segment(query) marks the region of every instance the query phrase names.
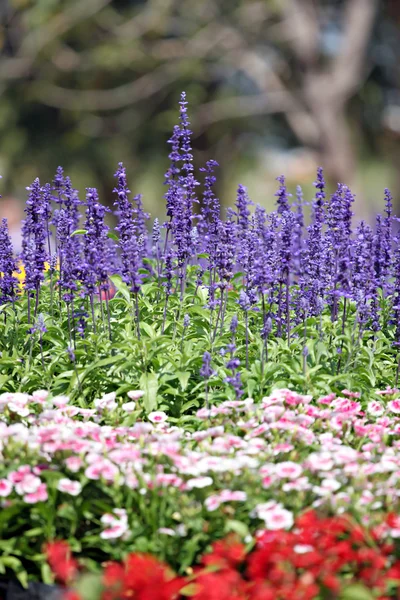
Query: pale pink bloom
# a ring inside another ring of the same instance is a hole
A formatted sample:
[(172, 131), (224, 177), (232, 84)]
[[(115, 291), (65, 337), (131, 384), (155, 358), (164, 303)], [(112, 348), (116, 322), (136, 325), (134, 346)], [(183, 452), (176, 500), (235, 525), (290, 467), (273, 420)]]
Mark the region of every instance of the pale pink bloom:
[(390, 386), (386, 386), (388, 387), (384, 390), (375, 391), (377, 395), (392, 395), (399, 392), (400, 391), (396, 388), (390, 388)]
[(246, 493), (242, 491), (223, 490), (220, 494), (220, 498), (222, 502), (237, 501), (246, 501), (247, 499), (247, 495)]
[(117, 407), (117, 404), (115, 400), (116, 396), (116, 392), (112, 392), (105, 395), (100, 399), (95, 399), (94, 401), (94, 405), (99, 411), (106, 410), (110, 411), (113, 410)]
[(155, 481), (155, 485), (157, 486), (166, 487), (171, 486), (175, 487), (179, 487), (181, 486), (183, 482), (181, 478), (174, 474), (160, 473), (156, 475)]
[(212, 485), (213, 481), (211, 477), (205, 476), (204, 477), (200, 477), (189, 479), (187, 482), (187, 487), (188, 489), (201, 488), (207, 487), (211, 485)]
[(47, 399), (49, 395), (49, 392), (45, 390), (37, 390), (32, 393), (32, 398), (37, 402), (35, 403), (43, 404)]
[(293, 444), (289, 443), (285, 442), (287, 443), (278, 443), (273, 449), (273, 454), (276, 455), (280, 453), (284, 453), (289, 452), (294, 448)]
[(152, 411), (148, 416), (149, 421), (153, 423), (164, 423), (168, 418), (167, 414), (165, 412), (161, 411)]
[(376, 401), (372, 401), (368, 403), (367, 408), (367, 413), (375, 417), (381, 416), (384, 412), (384, 408), (380, 402)]
[(71, 456), (65, 459), (65, 463), (68, 469), (72, 472), (78, 472), (81, 467), (83, 463), (82, 459), (80, 457), (76, 456)]
[(271, 423), (276, 421), (285, 413), (285, 409), (283, 406), (279, 405), (273, 405), (266, 407), (264, 410), (264, 421)]
[(213, 511), (220, 507), (221, 502), (220, 497), (217, 495), (213, 495), (208, 497), (205, 501), (205, 505), (208, 511)]
[(114, 520), (110, 527), (104, 530), (100, 534), (101, 539), (114, 539), (119, 538), (123, 536), (128, 532), (128, 524), (124, 521)]
[(327, 452), (322, 452), (318, 453), (314, 453), (310, 454), (307, 460), (307, 463), (310, 469), (314, 471), (320, 470), (325, 471), (329, 471), (333, 468), (334, 464), (331, 454)]
[(79, 495), (82, 489), (82, 488), (81, 484), (77, 481), (72, 480), (65, 478), (63, 478), (58, 481), (57, 489), (62, 492), (70, 495), (75, 496)]
[(275, 467), (275, 473), (278, 477), (282, 478), (293, 479), (297, 479), (301, 475), (303, 471), (302, 467), (298, 464), (291, 461), (284, 461), (286, 462), (278, 463)]
[(136, 408), (136, 403), (132, 401), (130, 402), (129, 402), (122, 404), (122, 408), (125, 412), (129, 414), (133, 412)]
[(332, 401), (330, 406), (336, 411), (344, 413), (351, 413), (349, 414), (357, 413), (361, 408), (361, 404), (348, 398), (338, 398)]
[(9, 496), (12, 491), (13, 487), (12, 483), (7, 479), (0, 479), (0, 497), (5, 497)]
[(266, 512), (264, 518), (265, 525), (268, 530), (273, 530), (288, 529), (292, 527), (294, 522), (293, 513), (279, 506)]
[(124, 520), (127, 521), (127, 511), (124, 509), (114, 509), (113, 512), (120, 520)]
[(361, 394), (360, 392), (352, 392), (346, 389), (344, 389), (343, 391), (342, 389), (342, 394), (349, 397), (356, 398), (360, 398)]
[(282, 490), (286, 493), (293, 491), (300, 491), (309, 490), (311, 486), (307, 477), (303, 476), (304, 477), (301, 477), (296, 480), (291, 480), (287, 482), (282, 486)]
[(53, 398), (52, 401), (53, 405), (60, 409), (66, 407), (69, 402), (69, 398), (66, 396), (64, 396), (60, 395)]
[(137, 489), (139, 486), (139, 482), (136, 476), (132, 473), (128, 473), (125, 477), (125, 485), (131, 489)]
[(269, 512), (276, 509), (277, 508), (282, 508), (282, 505), (273, 500), (270, 500), (270, 501), (256, 505), (254, 512), (255, 516), (263, 520), (265, 519), (265, 515)]
[(47, 501), (48, 497), (47, 489), (45, 484), (43, 482), (37, 489), (35, 492), (30, 493), (26, 494), (23, 498), (24, 502), (30, 504), (34, 504), (38, 502), (42, 502)]
[(391, 412), (396, 414), (400, 414), (400, 399), (396, 399), (388, 402), (388, 408)]
[(313, 492), (320, 496), (327, 496), (340, 489), (341, 485), (337, 480), (332, 478), (322, 480), (321, 486), (313, 486)]
[(331, 403), (336, 397), (336, 393), (332, 393), (328, 395), (320, 398), (320, 399), (317, 400), (318, 403), (327, 405)]
[(100, 519), (102, 524), (105, 525), (110, 525), (119, 520), (117, 519), (116, 519), (115, 515), (110, 513), (105, 513)]
[(41, 487), (41, 482), (40, 478), (30, 473), (29, 473), (19, 482), (15, 484), (16, 491), (19, 495), (30, 494), (34, 493)]
[[(22, 417), (27, 417), (31, 412), (28, 406), (27, 407), (28, 401), (28, 395), (18, 394), (19, 398), (15, 398), (10, 402), (8, 404), (8, 409), (12, 412)], [(15, 393), (14, 396), (18, 396)]]
[(91, 464), (86, 468), (85, 472), (85, 476), (89, 479), (96, 480), (102, 478), (108, 481), (112, 481), (116, 478), (119, 473), (118, 468), (110, 461), (105, 459)]
[(130, 399), (134, 401), (139, 399), (144, 395), (144, 391), (140, 390), (130, 390), (132, 391), (128, 391), (127, 394)]
[(204, 408), (200, 409), (196, 412), (196, 414), (197, 418), (201, 419), (205, 419), (209, 418), (211, 412), (210, 409)]

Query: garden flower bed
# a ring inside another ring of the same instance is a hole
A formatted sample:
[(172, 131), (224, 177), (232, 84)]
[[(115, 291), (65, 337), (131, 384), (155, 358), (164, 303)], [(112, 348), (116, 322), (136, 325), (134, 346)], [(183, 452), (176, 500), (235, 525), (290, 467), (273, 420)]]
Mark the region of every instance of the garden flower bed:
[[(399, 576), (400, 418), (399, 368), (400, 320), (400, 253), (389, 189), (385, 191), (385, 214), (377, 216), (375, 227), (352, 223), (353, 193), (341, 183), (328, 200), (322, 168), (318, 170), (308, 227), (301, 188), (292, 202), (283, 177), (278, 177), (277, 210), (270, 214), (251, 203), (245, 188), (239, 184), (235, 206), (224, 216), (214, 191), (216, 162), (206, 162), (202, 194), (194, 170), (185, 94), (180, 101), (180, 124), (173, 129), (166, 182), (166, 223), (154, 221), (149, 235), (141, 195), (130, 198), (124, 166), (118, 165), (114, 195), (118, 222), (114, 233), (105, 222), (107, 210), (91, 187), (83, 200), (59, 167), (52, 184), (35, 180), (28, 190), (22, 254), (15, 258), (5, 219), (0, 226), (0, 499), (0, 572), (26, 585), (30, 581), (53, 582), (48, 558), (58, 578), (73, 586), (77, 569), (97, 573), (107, 561), (116, 561), (94, 585), (105, 585), (104, 600), (169, 598), (190, 595), (202, 599), (342, 598), (349, 600), (396, 597)], [(157, 573), (162, 591), (150, 593), (147, 579), (135, 580), (141, 566)], [(320, 556), (333, 557), (324, 570)], [(84, 600), (87, 596), (79, 581), (77, 589)]]

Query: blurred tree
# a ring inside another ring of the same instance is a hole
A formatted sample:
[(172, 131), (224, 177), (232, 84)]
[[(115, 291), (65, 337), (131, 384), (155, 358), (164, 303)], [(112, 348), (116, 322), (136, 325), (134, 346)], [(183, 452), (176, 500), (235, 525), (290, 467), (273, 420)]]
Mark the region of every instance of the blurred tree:
[(334, 181), (352, 182), (355, 166), (354, 123), (364, 130), (363, 120), (352, 117), (352, 104), (357, 99), (363, 104), (362, 94), (371, 82), (380, 90), (378, 57), (374, 32), (390, 15), (385, 4), (373, 0), (132, 0), (2, 0), (0, 7), (1, 30), (0, 39), (0, 168), (12, 189), (38, 173), (44, 178), (50, 178), (58, 163), (74, 170), (80, 186), (85, 175), (85, 185), (101, 182), (103, 193), (108, 194), (113, 184), (110, 175), (118, 160), (124, 160), (136, 177), (164, 152), (163, 143), (176, 117), (176, 104), (179, 91), (185, 88), (196, 109), (192, 111), (197, 153), (205, 160), (204, 152), (227, 164), (239, 151), (241, 137), (245, 132), (262, 142), (271, 138), (312, 149)]

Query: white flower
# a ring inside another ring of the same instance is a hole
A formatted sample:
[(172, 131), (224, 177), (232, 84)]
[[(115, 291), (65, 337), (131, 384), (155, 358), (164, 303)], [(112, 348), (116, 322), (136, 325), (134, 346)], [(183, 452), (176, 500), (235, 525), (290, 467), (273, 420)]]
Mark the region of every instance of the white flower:
[(129, 414), (133, 412), (134, 411), (136, 407), (136, 403), (132, 401), (130, 402), (129, 402), (122, 404), (122, 409)]
[(187, 485), (188, 489), (199, 488), (203, 488), (212, 485), (213, 481), (211, 477), (205, 476), (203, 477), (199, 477), (190, 479), (187, 481)]

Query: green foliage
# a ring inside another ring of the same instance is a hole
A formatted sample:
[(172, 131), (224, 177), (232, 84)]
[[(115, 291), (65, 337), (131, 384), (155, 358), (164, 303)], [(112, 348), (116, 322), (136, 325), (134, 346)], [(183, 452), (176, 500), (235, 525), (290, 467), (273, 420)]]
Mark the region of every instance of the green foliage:
[[(210, 351), (215, 372), (208, 385), (212, 403), (235, 395), (225, 380), (227, 376), (226, 359), (220, 352), (232, 342), (229, 327), (233, 314), (239, 315), (239, 325), (235, 340), (243, 385), (247, 395), (258, 399), (277, 387), (288, 387), (303, 393), (317, 395), (349, 388), (368, 397), (370, 390), (395, 385), (397, 356), (393, 346), (393, 325), (375, 334), (358, 335), (355, 310), (350, 304), (344, 328), (340, 320), (332, 322), (329, 314), (324, 314), (321, 319), (310, 318), (292, 329), (289, 342), (272, 332), (265, 346), (261, 337), (262, 317), (260, 312), (250, 311), (248, 332), (249, 344), (249, 369), (245, 368), (246, 347), (244, 318), (237, 304), (238, 292), (235, 288), (228, 292), (226, 315), (223, 326), (216, 324), (216, 312), (206, 308), (206, 290), (189, 283), (183, 302), (173, 293), (169, 299), (164, 331), (162, 326), (165, 297), (161, 284), (145, 282), (139, 300), (140, 338), (136, 327), (133, 302), (128, 288), (118, 276), (111, 276), (117, 294), (109, 301), (111, 340), (108, 332), (106, 302), (95, 301), (95, 331), (89, 318), (84, 337), (80, 337), (75, 327), (70, 335), (66, 306), (57, 302), (57, 290), (53, 290), (51, 302), (50, 284), (41, 288), (38, 314), (45, 315), (46, 332), (40, 338), (38, 333), (31, 333), (32, 324), (27, 324), (27, 298), (23, 293), (14, 306), (1, 306), (0, 369), (0, 390), (31, 392), (42, 387), (51, 390), (53, 394), (67, 394), (81, 407), (90, 406), (94, 399), (110, 391), (125, 392), (131, 389), (142, 389), (144, 393), (144, 406), (147, 413), (157, 409), (167, 410), (171, 417), (177, 419), (191, 414), (204, 405), (205, 385), (199, 373), (204, 352)], [(190, 318), (189, 328), (183, 328), (183, 317), (186, 313)], [(74, 347), (75, 360), (71, 361), (67, 348)], [(90, 310), (83, 299), (80, 308)]]

